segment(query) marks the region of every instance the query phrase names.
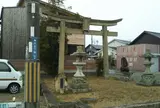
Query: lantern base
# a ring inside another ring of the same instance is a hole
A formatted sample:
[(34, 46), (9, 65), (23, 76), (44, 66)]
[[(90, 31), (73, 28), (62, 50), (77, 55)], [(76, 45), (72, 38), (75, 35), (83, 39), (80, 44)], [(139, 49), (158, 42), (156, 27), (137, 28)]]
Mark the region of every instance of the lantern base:
[(89, 88), (89, 84), (87, 83), (87, 79), (84, 77), (73, 77), (71, 85), (71, 89), (73, 93), (77, 93), (78, 91), (78, 93), (83, 92), (87, 92), (91, 91), (91, 88)]

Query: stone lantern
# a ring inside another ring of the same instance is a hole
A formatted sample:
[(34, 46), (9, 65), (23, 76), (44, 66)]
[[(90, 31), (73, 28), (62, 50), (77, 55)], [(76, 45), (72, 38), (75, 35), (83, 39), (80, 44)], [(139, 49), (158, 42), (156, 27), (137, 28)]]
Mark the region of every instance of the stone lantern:
[(76, 61), (72, 63), (74, 64), (72, 65), (75, 65), (77, 69), (77, 70), (72, 79), (71, 88), (72, 92), (88, 92), (90, 90), (89, 87), (89, 83), (88, 85), (87, 80), (84, 74), (83, 73), (83, 68), (86, 64), (84, 60), (84, 56), (85, 57), (88, 55), (83, 51), (82, 46), (77, 46), (77, 51), (72, 54), (71, 55), (71, 56), (75, 56), (76, 57)]
[(143, 56), (145, 60), (144, 59), (144, 64), (146, 68), (145, 71), (146, 72), (151, 72), (150, 68), (151, 66), (151, 65), (155, 64), (151, 62), (151, 60), (154, 56), (149, 52), (151, 51), (147, 49), (145, 54)]
[(150, 68), (151, 66), (151, 65), (155, 64), (151, 62), (151, 59), (154, 57), (151, 53), (149, 49), (147, 49), (145, 54), (143, 55), (144, 59), (144, 64), (146, 68), (144, 73), (143, 71), (143, 73), (138, 76), (140, 76), (140, 80), (136, 83), (138, 84), (148, 86), (155, 85), (157, 83), (159, 86), (159, 79), (158, 81), (160, 74), (155, 75), (156, 73), (151, 72)]

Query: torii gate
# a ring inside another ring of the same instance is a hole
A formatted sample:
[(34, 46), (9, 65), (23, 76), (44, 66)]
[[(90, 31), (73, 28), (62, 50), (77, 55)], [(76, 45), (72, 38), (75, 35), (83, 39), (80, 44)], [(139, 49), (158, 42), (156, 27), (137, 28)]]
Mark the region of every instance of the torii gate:
[[(92, 19), (87, 17), (83, 17), (82, 20), (72, 19), (70, 17), (64, 16), (54, 15), (56, 16), (49, 16), (50, 19), (60, 22), (60, 27), (56, 28), (56, 27), (47, 26), (46, 31), (49, 32), (56, 32), (60, 33), (59, 44), (59, 61), (58, 74), (61, 79), (64, 75), (64, 65), (65, 47), (65, 33), (81, 34), (94, 35), (99, 35), (103, 36), (103, 59), (104, 77), (106, 78), (109, 71), (108, 54), (108, 36), (117, 36), (118, 33), (116, 32), (108, 31), (107, 28), (109, 26), (113, 26), (117, 25), (118, 22), (122, 21), (122, 19), (112, 20), (102, 20)], [(81, 24), (82, 25), (82, 29), (77, 29), (69, 28), (66, 26), (66, 22), (67, 23)], [(102, 26), (102, 30), (101, 31), (91, 30), (89, 28), (90, 25), (101, 26)]]
[[(46, 29), (49, 32), (58, 32), (60, 33), (59, 44), (59, 58), (58, 77), (60, 79), (64, 79), (64, 68), (65, 42), (65, 35), (66, 33), (83, 34), (98, 35), (102, 35), (103, 37), (103, 55), (104, 63), (103, 61), (104, 69), (104, 76), (106, 77), (108, 73), (109, 69), (108, 64), (108, 45), (107, 36), (117, 36), (117, 32), (111, 32), (107, 30), (107, 26), (111, 26), (118, 25), (116, 24), (122, 20), (123, 19), (113, 20), (98, 20), (85, 17), (76, 18), (58, 15), (52, 14), (51, 12), (51, 16), (47, 15), (47, 17), (48, 17), (55, 21), (59, 22), (59, 27), (57, 28), (48, 26)], [(39, 11), (39, 4), (40, 0), (27, 0), (26, 7), (28, 8), (26, 9), (27, 15), (27, 24), (28, 37), (30, 37), (31, 38), (27, 40), (31, 42), (29, 42), (29, 49), (34, 49), (30, 51), (28, 51), (32, 54), (32, 58), (31, 56), (28, 61), (26, 59), (25, 72), (25, 106), (26, 108), (30, 108), (35, 107), (33, 108), (39, 107), (39, 102), (40, 82), (40, 67), (38, 50), (39, 48), (38, 42), (39, 36), (39, 18), (40, 20)], [(102, 26), (102, 30), (100, 31), (90, 30), (88, 26), (93, 25)], [(77, 29), (69, 28), (66, 26), (68, 23), (81, 25), (81, 29)], [(61, 93), (65, 92), (64, 91), (64, 86), (62, 87), (58, 86)], [(42, 11), (45, 13), (46, 9)], [(43, 15), (42, 13), (41, 18)]]

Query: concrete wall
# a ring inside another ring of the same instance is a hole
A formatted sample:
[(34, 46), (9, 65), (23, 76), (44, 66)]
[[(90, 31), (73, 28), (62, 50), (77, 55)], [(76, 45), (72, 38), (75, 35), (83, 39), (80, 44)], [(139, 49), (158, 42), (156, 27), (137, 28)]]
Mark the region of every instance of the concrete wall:
[(145, 53), (146, 49), (150, 49), (151, 51), (151, 53), (160, 53), (160, 47), (159, 45), (143, 44), (138, 44), (138, 45), (122, 46), (117, 48), (117, 69), (120, 69), (121, 65), (121, 59), (122, 57), (126, 57), (127, 60), (129, 65), (130, 70), (137, 71), (143, 71), (145, 70), (145, 66), (143, 65), (144, 61), (144, 58), (141, 56)]
[(23, 59), (10, 59), (10, 61), (13, 65), (13, 67), (14, 65), (16, 69), (20, 71), (24, 71), (25, 67), (24, 69), (25, 65), (25, 60)]
[[(67, 59), (65, 61), (65, 65), (64, 69), (65, 67), (65, 72), (68, 73), (72, 73), (76, 71), (76, 67), (71, 63), (75, 62), (75, 58), (73, 57), (69, 57), (71, 58), (67, 57)], [(25, 67), (25, 60), (23, 59), (10, 59), (11, 62), (18, 70), (23, 71), (24, 71)], [(83, 69), (85, 73), (86, 72), (95, 72), (96, 68), (95, 60), (86, 60), (86, 64)]]
[(123, 46), (126, 45), (126, 44), (118, 42), (119, 41), (114, 41), (110, 43), (109, 42), (108, 46), (113, 47)]

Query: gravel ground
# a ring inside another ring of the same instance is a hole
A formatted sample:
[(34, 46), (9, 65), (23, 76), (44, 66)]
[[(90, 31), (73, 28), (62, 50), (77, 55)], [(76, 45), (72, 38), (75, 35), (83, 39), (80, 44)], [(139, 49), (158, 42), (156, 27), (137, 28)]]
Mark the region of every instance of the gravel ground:
[[(16, 97), (16, 101), (19, 102), (20, 101), (24, 101), (24, 93), (22, 89), (21, 92), (17, 94), (11, 94), (7, 91), (2, 91), (1, 89), (0, 94), (0, 102), (12, 102), (12, 97)], [(41, 96), (40, 99), (40, 108), (47, 108), (47, 106), (45, 100), (43, 96)]]

